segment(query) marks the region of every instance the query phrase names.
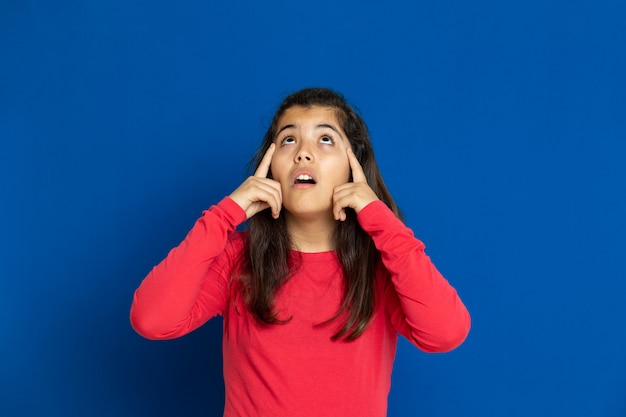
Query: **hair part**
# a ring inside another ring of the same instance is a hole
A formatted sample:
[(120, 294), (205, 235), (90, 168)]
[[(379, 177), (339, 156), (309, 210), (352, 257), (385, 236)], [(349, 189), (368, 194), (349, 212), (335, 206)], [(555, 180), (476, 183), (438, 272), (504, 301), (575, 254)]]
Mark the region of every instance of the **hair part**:
[[(289, 254), (294, 245), (287, 231), (284, 215), (275, 220), (267, 209), (249, 219), (242, 273), (244, 302), (252, 315), (260, 324), (279, 324), (288, 322), (291, 318), (279, 318), (274, 306), (275, 295), (297, 269), (297, 262)], [(346, 221), (338, 221), (333, 236), (336, 252), (344, 274), (344, 297), (340, 308), (335, 315), (319, 325), (327, 325), (341, 317), (342, 326), (331, 339), (355, 340), (363, 333), (373, 316), (375, 304), (374, 277), (381, 257), (370, 236), (360, 227), (355, 211), (346, 207)], [(282, 102), (275, 114), (260, 146), (250, 163), (250, 168), (256, 169), (269, 147), (275, 140), (279, 120), (286, 110), (295, 106), (310, 107), (317, 106), (328, 107), (335, 111), (339, 122), (351, 145), (355, 155), (362, 167), (368, 183), (377, 196), (401, 219), (401, 215), (384, 182), (375, 159), (366, 123), (347, 102), (342, 94), (326, 88), (306, 88), (289, 95)]]

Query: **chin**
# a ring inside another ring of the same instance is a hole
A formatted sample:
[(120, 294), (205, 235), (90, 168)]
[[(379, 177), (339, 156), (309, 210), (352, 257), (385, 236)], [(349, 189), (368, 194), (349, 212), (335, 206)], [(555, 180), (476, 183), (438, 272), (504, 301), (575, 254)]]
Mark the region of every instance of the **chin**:
[(300, 219), (316, 219), (333, 218), (332, 208), (328, 207), (313, 207), (310, 205), (304, 205), (306, 206), (285, 207), (286, 212), (292, 217)]

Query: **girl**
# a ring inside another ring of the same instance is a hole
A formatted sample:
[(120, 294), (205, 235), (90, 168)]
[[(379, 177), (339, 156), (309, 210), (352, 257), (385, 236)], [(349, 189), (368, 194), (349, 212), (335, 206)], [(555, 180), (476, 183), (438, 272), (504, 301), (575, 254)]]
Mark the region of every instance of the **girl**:
[[(328, 89), (304, 89), (287, 97), (277, 111), (253, 162), (257, 170), (227, 197), (203, 213), (183, 242), (152, 270), (137, 289), (131, 310), (131, 322), (136, 332), (149, 339), (170, 339), (189, 333), (217, 314), (224, 316), (223, 349), (226, 416), (385, 416), (398, 333), (426, 352), (444, 352), (454, 349), (467, 337), (471, 317), (452, 286), (439, 273), (424, 252), (424, 246), (403, 223), (378, 170), (365, 123), (346, 102), (342, 95)], [(248, 219), (248, 229), (242, 233), (235, 228)]]

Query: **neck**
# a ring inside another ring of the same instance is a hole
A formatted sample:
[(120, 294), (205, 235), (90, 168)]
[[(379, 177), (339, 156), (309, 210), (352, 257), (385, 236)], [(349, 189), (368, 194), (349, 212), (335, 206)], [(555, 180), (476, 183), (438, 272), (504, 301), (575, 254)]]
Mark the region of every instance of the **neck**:
[(297, 218), (286, 213), (286, 227), (296, 250), (303, 252), (322, 252), (334, 250), (335, 248), (333, 237), (336, 222), (332, 217), (328, 218)]

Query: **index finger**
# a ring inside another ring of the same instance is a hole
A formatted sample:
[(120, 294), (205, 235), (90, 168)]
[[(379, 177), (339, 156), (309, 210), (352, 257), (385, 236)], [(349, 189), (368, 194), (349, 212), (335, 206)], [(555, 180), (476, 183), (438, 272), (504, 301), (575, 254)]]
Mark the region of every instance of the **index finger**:
[(267, 178), (273, 155), (275, 149), (275, 145), (276, 144), (272, 143), (266, 152), (258, 166), (254, 174), (255, 177)]
[(367, 183), (367, 179), (361, 165), (350, 147), (347, 148), (347, 153), (352, 173), (353, 182), (360, 182)]

